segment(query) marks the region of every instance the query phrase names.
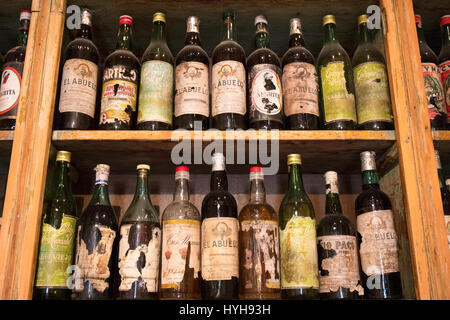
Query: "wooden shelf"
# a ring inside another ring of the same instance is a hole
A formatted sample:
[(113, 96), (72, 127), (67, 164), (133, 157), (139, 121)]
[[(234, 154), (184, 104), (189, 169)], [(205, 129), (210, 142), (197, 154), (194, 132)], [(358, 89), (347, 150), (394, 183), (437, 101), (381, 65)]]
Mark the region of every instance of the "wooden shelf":
[[(233, 142), (235, 150), (239, 143), (245, 143), (246, 155), (246, 160), (248, 164), (249, 141), (267, 141), (267, 148), (270, 152), (273, 142), (277, 137), (272, 135), (270, 131), (208, 131), (203, 132), (181, 131), (53, 131), (52, 144), (59, 150), (65, 150), (73, 152), (73, 165), (81, 172), (90, 172), (97, 163), (104, 162), (110, 164), (113, 171), (119, 173), (134, 172), (136, 163), (150, 163), (153, 172), (160, 173), (172, 173), (175, 166), (171, 161), (172, 148), (179, 143), (180, 136), (190, 142), (191, 149), (194, 145), (202, 142), (204, 148), (214, 139), (223, 139), (224, 152), (227, 144)], [(278, 135), (280, 163), (280, 172), (287, 172), (285, 160), (289, 153), (302, 153), (304, 173), (322, 173), (328, 170), (335, 170), (341, 173), (355, 173), (360, 172), (359, 153), (366, 150), (374, 150), (380, 157), (395, 143), (395, 131), (279, 131)], [(226, 168), (231, 173), (248, 173), (249, 165), (231, 165)], [(204, 164), (191, 166), (194, 173), (208, 173), (211, 166)], [(192, 148), (191, 158), (193, 164), (194, 153)]]

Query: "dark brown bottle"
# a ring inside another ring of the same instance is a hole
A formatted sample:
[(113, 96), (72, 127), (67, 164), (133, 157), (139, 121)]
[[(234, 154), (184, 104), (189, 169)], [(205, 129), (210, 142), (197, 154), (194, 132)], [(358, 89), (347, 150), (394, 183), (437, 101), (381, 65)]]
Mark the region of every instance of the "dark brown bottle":
[(427, 99), (428, 111), (432, 130), (445, 130), (447, 127), (447, 110), (446, 112), (444, 93), (438, 66), (438, 59), (436, 55), (428, 45), (425, 40), (422, 28), (421, 15), (415, 15), (415, 19), (417, 30), (423, 75), (425, 88)]
[(31, 11), (23, 10), (20, 14), (20, 21), (19, 34), (17, 44), (14, 48), (10, 49), (5, 56), (4, 66), (3, 67), (0, 80), (0, 130), (14, 130), (16, 122), (17, 112), (20, 95), (22, 77), (28, 36), (28, 32), (31, 16)]
[(239, 256), (238, 237), (239, 223), (237, 217), (237, 205), (235, 199), (228, 191), (228, 184), (225, 169), (225, 157), (220, 153), (215, 153), (212, 157), (213, 163), (211, 181), (211, 191), (207, 194), (202, 203), (202, 216), (201, 237), (202, 241), (201, 256), (201, 269), (202, 281), (201, 286), (202, 298), (207, 300), (238, 299), (239, 272)]
[(380, 190), (378, 172), (377, 174), (375, 159), (375, 152), (371, 151), (366, 151), (361, 153), (362, 178), (363, 182), (361, 194), (357, 198), (355, 202), (355, 209), (357, 217), (357, 227), (361, 269), (361, 278), (364, 289), (364, 297), (368, 299), (398, 299), (402, 298), (402, 292), (401, 279), (398, 261), (397, 235), (395, 230), (391, 203), (387, 195)]
[(111, 299), (115, 297), (117, 289), (115, 279), (117, 263), (118, 231), (118, 224), (117, 219), (110, 202), (108, 192), (109, 165), (100, 164), (95, 167), (96, 173), (95, 186), (91, 200), (81, 217), (79, 221), (76, 243), (76, 252), (74, 280), (74, 287), (72, 295), (72, 299), (79, 300), (100, 300)]
[(223, 39), (214, 50), (212, 56), (212, 81), (211, 90), (212, 100), (211, 105), (212, 123), (212, 127), (220, 130), (233, 129), (247, 129), (246, 113), (246, 84), (245, 53), (242, 47), (236, 41), (236, 28), (233, 12), (227, 12), (223, 14), (224, 24), (224, 28)]
[(317, 130), (319, 126), (319, 119), (318, 78), (313, 55), (304, 47), (304, 42), (300, 18), (294, 18), (290, 20), (290, 27), (289, 48), (284, 55), (282, 59), (283, 71), (282, 81), (283, 93), (283, 99), (286, 129), (294, 130)]
[(126, 15), (120, 16), (120, 26), (117, 41), (116, 50), (107, 57), (104, 64), (102, 93), (100, 117), (99, 129), (108, 130), (121, 130), (134, 129), (136, 120), (136, 108), (137, 102), (140, 64), (138, 58), (132, 53), (132, 33), (133, 17)]
[(199, 27), (200, 20), (196, 16), (192, 16), (187, 18), (187, 29), (184, 48), (178, 53), (175, 63), (175, 84), (174, 119), (174, 129), (181, 128), (193, 131), (195, 122), (199, 124), (194, 128), (204, 130), (208, 128), (209, 114), (209, 58), (206, 52), (202, 49), (200, 40)]
[(248, 81), (248, 99), (249, 119), (250, 127), (256, 129), (280, 129), (284, 128), (283, 101), (282, 96), (281, 73), (281, 62), (277, 55), (270, 49), (270, 45), (268, 29), (268, 23), (266, 17), (262, 15), (256, 15), (255, 20), (256, 31), (255, 38), (255, 45), (256, 49), (247, 59)]
[(280, 299), (280, 263), (279, 240), (278, 217), (276, 211), (265, 201), (264, 175), (261, 167), (252, 167), (250, 170), (250, 180), (251, 184), (250, 199), (249, 203), (242, 209), (239, 215), (239, 222), (240, 226), (239, 237), (239, 299)]

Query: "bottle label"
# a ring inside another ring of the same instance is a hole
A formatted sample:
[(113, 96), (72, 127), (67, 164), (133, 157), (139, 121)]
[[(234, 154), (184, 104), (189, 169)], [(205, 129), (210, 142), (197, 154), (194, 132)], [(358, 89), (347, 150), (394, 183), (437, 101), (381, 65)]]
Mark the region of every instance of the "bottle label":
[(450, 250), (450, 215), (446, 215), (444, 216), (445, 218), (445, 223), (447, 235), (449, 248)]
[(39, 248), (39, 253), (35, 287), (68, 288), (67, 281), (69, 277), (68, 269), (72, 264), (73, 251), (76, 227), (76, 218), (65, 214), (62, 219), (60, 227), (57, 229), (48, 223), (43, 223)]
[(282, 94), (280, 77), (281, 73), (281, 69), (275, 65), (269, 64), (257, 64), (251, 68), (248, 74), (248, 83), (250, 84), (249, 97), (249, 106), (250, 104), (249, 116), (251, 122), (264, 119), (264, 120), (269, 118), (276, 121), (282, 122)]
[(350, 293), (357, 291), (359, 295), (364, 295), (364, 290), (360, 283), (360, 277), (358, 256), (356, 238), (355, 236), (341, 235), (332, 235), (328, 236), (322, 236), (317, 238), (317, 243), (319, 259), (319, 283), (320, 293), (324, 293), (337, 292), (341, 288), (349, 289)]
[(316, 238), (316, 225), (315, 220), (309, 217), (293, 216), (288, 222), (284, 230), (280, 230), (281, 236), (281, 285), (282, 289), (289, 289), (310, 288), (319, 289), (318, 268), (318, 260)]
[(98, 67), (95, 63), (84, 59), (77, 59), (68, 59), (64, 64), (61, 83), (61, 89), (59, 105), (59, 110), (61, 113), (68, 112), (77, 112), (85, 114), (93, 118), (95, 113), (95, 109), (97, 85)]
[(361, 236), (360, 252), (362, 271), (368, 276), (376, 274), (384, 274), (388, 273), (399, 272), (397, 241), (397, 237), (394, 226), (393, 215), (392, 210), (379, 210), (362, 214), (357, 216), (357, 226), (358, 232)]
[[(111, 272), (109, 268), (109, 264), (112, 253), (116, 232), (108, 227), (100, 225), (95, 225), (92, 231), (87, 233), (91, 237), (85, 240), (82, 236), (82, 225), (78, 227), (77, 242), (76, 267), (77, 266), (79, 270), (75, 274), (75, 281), (74, 292), (82, 292), (84, 289), (84, 283), (89, 282), (95, 290), (102, 293), (109, 288), (109, 281), (106, 281), (111, 277)], [(84, 230), (83, 234), (87, 234)]]
[(209, 281), (220, 280), (230, 280), (234, 277), (239, 278), (239, 252), (238, 243), (239, 223), (236, 218), (226, 217), (218, 218), (207, 218), (203, 220), (201, 228), (202, 228), (201, 272), (203, 280)]
[(184, 62), (178, 65), (175, 72), (176, 76), (175, 81), (175, 117), (176, 117), (186, 114), (199, 114), (208, 117), (209, 115), (209, 93), (208, 66), (202, 63), (192, 61), (190, 62)]
[(341, 61), (337, 62), (331, 62), (320, 68), (321, 76), (321, 82), (323, 97), (325, 119), (325, 123), (329, 123), (341, 120), (352, 120), (356, 122), (355, 98), (353, 93), (348, 92), (344, 69), (345, 67), (344, 62)]
[(101, 105), (100, 124), (110, 124), (115, 122), (129, 124), (133, 115), (136, 111), (137, 87), (138, 77), (138, 70), (129, 68), (122, 65), (118, 65), (104, 70)]
[(185, 219), (187, 220), (168, 220), (163, 222), (163, 234), (161, 268), (162, 266), (161, 277), (161, 288), (166, 289), (170, 288), (178, 290), (186, 277), (190, 276), (194, 279), (199, 278), (200, 268), (200, 221)]
[(358, 124), (363, 124), (370, 121), (386, 121), (393, 122), (389, 92), (386, 69), (384, 64), (377, 62), (369, 62), (363, 63), (353, 69), (355, 86)]
[(312, 114), (319, 117), (319, 110), (318, 93), (319, 91), (317, 74), (315, 66), (311, 64), (303, 62), (294, 62), (287, 65), (283, 68), (282, 83), (285, 115), (290, 116), (296, 114)]
[(126, 224), (121, 226), (120, 231), (121, 236), (119, 244), (119, 272), (121, 280), (119, 288), (119, 291), (127, 291), (131, 290), (134, 283), (136, 282), (136, 287), (145, 288), (147, 292), (153, 293), (158, 291), (158, 289), (161, 230), (155, 223), (149, 222), (138, 222), (131, 224)]
[[(241, 222), (241, 236), (243, 249), (241, 252), (243, 264), (241, 267), (241, 277), (240, 281), (245, 281), (245, 290), (257, 290), (259, 287), (275, 289), (280, 289), (280, 271), (279, 248), (279, 237), (278, 224), (276, 221), (264, 220), (245, 220)], [(262, 284), (256, 282), (262, 278)]]
[(15, 119), (17, 112), (17, 106), (19, 102), (22, 78), (21, 77), (23, 69), (23, 62), (14, 62), (6, 64), (3, 70), (0, 81), (0, 119)]
[(439, 67), (443, 86), (445, 103), (448, 116), (448, 121), (450, 121), (450, 60), (440, 63)]
[(216, 116), (220, 114), (229, 113), (234, 113), (242, 115), (245, 115), (246, 111), (246, 73), (244, 65), (240, 62), (229, 60), (228, 60), (215, 63), (212, 68), (212, 116)]
[(147, 61), (142, 65), (138, 115), (138, 123), (150, 121), (157, 121), (172, 125), (173, 83), (173, 65), (167, 62), (155, 60), (152, 61)]
[(444, 95), (441, 78), (438, 72), (438, 67), (433, 63), (422, 63), (422, 69), (424, 80), (425, 89), (427, 98), (428, 110), (430, 119), (433, 119), (441, 113), (447, 113), (445, 106)]

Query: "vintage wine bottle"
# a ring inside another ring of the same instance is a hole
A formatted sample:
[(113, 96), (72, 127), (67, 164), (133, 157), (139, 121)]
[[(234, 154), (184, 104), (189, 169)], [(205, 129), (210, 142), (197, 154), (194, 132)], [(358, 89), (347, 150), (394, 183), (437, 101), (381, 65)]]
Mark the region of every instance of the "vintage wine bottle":
[(322, 113), (323, 127), (330, 130), (354, 130), (357, 121), (355, 103), (353, 76), (351, 64), (348, 54), (340, 44), (336, 37), (336, 24), (334, 15), (327, 15), (323, 17), (324, 35), (324, 43), (317, 60), (317, 66), (320, 88), (320, 108)]
[(326, 196), (325, 215), (319, 223), (317, 227), (317, 241), (319, 272), (319, 278), (320, 298), (324, 300), (349, 299), (359, 299), (364, 294), (364, 290), (361, 285), (359, 265), (356, 232), (349, 219), (344, 217), (339, 197), (337, 172), (329, 171), (324, 174), (326, 187)]
[(200, 20), (194, 16), (190, 16), (187, 20), (187, 28), (184, 48), (178, 54), (176, 58), (175, 81), (174, 125), (175, 128), (182, 128), (190, 130), (194, 130), (194, 124), (196, 121), (201, 123), (198, 127), (204, 130), (208, 128), (209, 114), (209, 58), (206, 52), (202, 49), (200, 40), (199, 27)]
[(364, 297), (370, 299), (397, 299), (402, 298), (402, 293), (401, 280), (398, 259), (397, 237), (395, 229), (391, 203), (387, 195), (380, 190), (378, 172), (377, 174), (375, 159), (375, 152), (371, 151), (361, 152), (362, 181), (363, 179), (362, 192), (358, 196), (355, 203), (355, 209), (357, 217), (357, 229), (358, 235), (361, 270), (361, 278), (364, 289)]
[(97, 47), (92, 41), (92, 15), (87, 9), (83, 9), (81, 13), (81, 27), (78, 31), (77, 37), (67, 45), (65, 52), (65, 60), (62, 73), (59, 104), (60, 120), (60, 129), (67, 130), (79, 129), (84, 130), (93, 128), (96, 104), (99, 54)]
[(145, 51), (142, 58), (142, 64), (140, 84), (138, 114), (137, 121), (138, 125), (138, 129), (149, 130), (166, 130), (171, 129), (172, 125), (173, 105), (173, 85), (174, 79), (173, 57), (166, 41), (166, 17), (164, 13), (158, 12), (153, 15), (153, 22), (151, 42)]
[(319, 91), (318, 80), (314, 57), (305, 47), (301, 22), (299, 18), (292, 18), (290, 22), (289, 48), (284, 55), (282, 59), (283, 72), (282, 77), (283, 99), (286, 129), (294, 130), (315, 130), (319, 128)]
[(278, 219), (276, 211), (266, 202), (263, 171), (261, 167), (252, 167), (250, 170), (250, 200), (248, 204), (241, 209), (239, 216), (239, 222), (240, 226), (239, 237), (239, 299), (280, 299), (280, 263)]
[(435, 156), (438, 173), (438, 175), (440, 186), (441, 196), (443, 204), (444, 216), (445, 223), (448, 241), (449, 247), (450, 249), (450, 192), (449, 188), (450, 184), (450, 179), (444, 180), (444, 176), (442, 167), (440, 159), (439, 152), (435, 149)]
[(31, 11), (24, 10), (20, 12), (20, 24), (17, 45), (6, 53), (2, 70), (0, 82), (0, 130), (14, 130), (15, 128), (18, 106), (21, 88), (23, 70), (29, 29), (31, 17)]
[(311, 202), (304, 188), (303, 184), (301, 168), (301, 156), (298, 154), (290, 154), (287, 159), (287, 163), (289, 168), (288, 189), (281, 203), (279, 211), (279, 223), (281, 242), (280, 248), (281, 260), (281, 291), (283, 299), (319, 299), (318, 261), (316, 237), (316, 227), (314, 210)]
[(138, 95), (138, 89), (140, 65), (138, 58), (132, 53), (132, 35), (133, 17), (126, 15), (122, 15), (119, 21), (119, 30), (117, 38), (116, 50), (107, 57), (104, 64), (103, 81), (99, 129), (110, 130), (119, 130), (134, 129), (136, 120), (136, 107)]
[(175, 180), (176, 184), (173, 200), (164, 211), (162, 217), (163, 233), (162, 244), (160, 297), (163, 299), (201, 299), (201, 292), (200, 254), (201, 250), (200, 236), (201, 232), (201, 216), (198, 210), (189, 200), (189, 168), (184, 166), (180, 166), (176, 168)]
[(438, 66), (438, 59), (436, 55), (428, 45), (425, 40), (422, 28), (421, 15), (415, 15), (415, 19), (419, 44), (423, 77), (427, 99), (428, 111), (432, 130), (443, 130), (447, 128), (447, 111), (445, 107), (444, 93)]
[(270, 49), (270, 42), (268, 30), (268, 23), (266, 17), (262, 15), (256, 15), (254, 23), (256, 28), (255, 37), (255, 49), (247, 59), (248, 81), (248, 96), (249, 119), (250, 127), (256, 129), (280, 129), (284, 128), (283, 102), (282, 96), (281, 71), (281, 63), (276, 53)]
[(212, 100), (211, 104), (212, 122), (213, 127), (220, 130), (233, 129), (246, 129), (247, 125), (246, 114), (247, 114), (246, 101), (246, 58), (244, 50), (240, 44), (236, 41), (236, 30), (234, 12), (226, 12), (223, 16), (224, 24), (223, 37), (221, 42), (217, 45), (212, 54), (212, 69), (211, 76), (212, 80), (211, 91)]
[[(447, 235), (448, 242), (449, 248), (450, 250), (450, 199), (447, 199), (447, 203), (445, 204), (444, 205), (444, 218)], [(446, 183), (447, 194), (450, 194), (450, 179), (446, 179), (445, 183)]]
[(358, 129), (367, 130), (390, 130), (394, 129), (392, 110), (389, 91), (388, 80), (385, 61), (383, 56), (378, 50), (373, 43), (371, 34), (367, 26), (368, 15), (362, 15), (358, 17), (358, 45), (352, 60), (355, 89), (358, 125)]
[(116, 294), (116, 281), (114, 281), (117, 263), (118, 227), (117, 218), (111, 205), (108, 192), (108, 180), (110, 167), (105, 164), (98, 164), (95, 168), (96, 173), (94, 190), (91, 200), (82, 215), (79, 221), (76, 244), (76, 257), (75, 262), (76, 268), (75, 273), (74, 286), (72, 298), (78, 300), (86, 300), (109, 299), (114, 298)]
[(77, 219), (76, 208), (70, 186), (69, 171), (69, 167), (71, 159), (71, 153), (66, 151), (58, 151), (56, 158), (56, 168), (48, 190), (44, 199), (42, 225), (40, 237), (38, 258), (34, 292), (34, 299), (44, 300), (57, 299), (69, 299), (71, 291), (68, 287), (68, 282), (69, 274), (66, 270), (73, 264), (73, 252)]
[(159, 217), (151, 202), (148, 187), (148, 175), (151, 167), (145, 164), (141, 164), (137, 166), (137, 182), (134, 197), (121, 222), (119, 247), (118, 266), (120, 282), (118, 290), (118, 299), (157, 299), (159, 274), (161, 231)]
[(447, 114), (447, 128), (450, 127), (450, 15), (446, 15), (441, 17), (440, 21), (442, 40), (442, 45), (441, 50), (438, 57), (439, 63), (439, 69), (443, 86), (444, 98), (446, 106)]
[(220, 153), (215, 153), (212, 157), (211, 191), (205, 197), (202, 203), (202, 214), (201, 237), (202, 244), (201, 255), (201, 273), (202, 279), (201, 286), (202, 298), (207, 300), (216, 299), (238, 299), (239, 262), (239, 249), (238, 245), (239, 229), (239, 223), (237, 217), (237, 206), (236, 201), (232, 195), (228, 192), (228, 184), (225, 169), (225, 157)]

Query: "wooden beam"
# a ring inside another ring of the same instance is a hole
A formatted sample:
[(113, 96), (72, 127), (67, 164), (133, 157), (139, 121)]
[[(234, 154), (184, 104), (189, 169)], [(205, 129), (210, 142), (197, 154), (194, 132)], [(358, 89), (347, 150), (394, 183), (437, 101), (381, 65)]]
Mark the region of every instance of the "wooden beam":
[(0, 299), (32, 299), (38, 241), (40, 232), (41, 214), (50, 144), (59, 67), (61, 47), (64, 23), (65, 0), (32, 0), (32, 16), (27, 47), (23, 79), (14, 139), (11, 156), (11, 163), (8, 180), (3, 215), (3, 223), (0, 233), (0, 247), (2, 251), (0, 258)]
[(381, 7), (385, 14), (387, 29), (385, 33), (386, 56), (388, 65), (391, 94), (396, 128), (397, 142), (405, 206), (415, 288), (417, 299), (450, 299), (450, 256), (444, 223), (443, 210), (440, 193), (432, 139), (421, 66), (412, 0), (380, 0)]

